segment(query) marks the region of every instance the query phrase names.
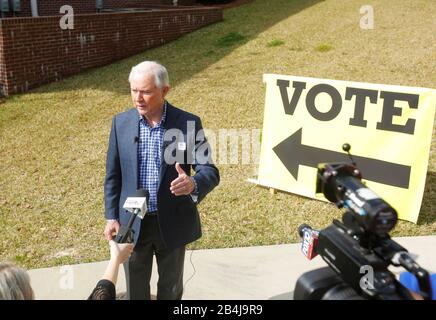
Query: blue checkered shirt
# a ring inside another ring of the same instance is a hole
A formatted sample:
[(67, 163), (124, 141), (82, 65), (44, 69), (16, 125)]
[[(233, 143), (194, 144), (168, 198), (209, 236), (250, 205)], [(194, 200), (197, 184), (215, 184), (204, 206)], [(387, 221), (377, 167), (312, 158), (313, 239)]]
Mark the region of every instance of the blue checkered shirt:
[(149, 198), (148, 211), (150, 212), (157, 211), (157, 194), (159, 182), (160, 169), (162, 156), (162, 150), (164, 135), (165, 131), (163, 125), (166, 119), (167, 104), (165, 100), (163, 115), (160, 122), (156, 126), (152, 128), (142, 116), (139, 116), (139, 131), (138, 152), (139, 184), (139, 189), (143, 188), (149, 191)]

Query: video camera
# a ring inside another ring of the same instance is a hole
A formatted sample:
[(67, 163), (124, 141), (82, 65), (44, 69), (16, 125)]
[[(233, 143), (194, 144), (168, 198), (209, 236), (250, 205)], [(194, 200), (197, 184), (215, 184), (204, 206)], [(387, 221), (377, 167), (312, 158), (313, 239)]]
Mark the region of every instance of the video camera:
[(344, 144), (342, 149), (350, 155), (352, 163), (341, 163), (319, 164), (318, 169), (316, 187), (316, 192), (321, 193), (338, 207), (346, 209), (341, 222), (335, 219), (331, 225), (320, 231), (313, 230), (310, 226), (304, 224), (299, 227), (299, 233), (302, 238), (302, 251), (309, 260), (319, 254), (329, 266), (305, 273), (298, 279), (294, 292), (294, 300), (356, 300), (369, 299), (392, 300), (414, 300), (411, 292), (400, 283), (392, 272), (388, 270), (388, 265), (401, 266), (411, 273), (417, 278), (423, 299), (431, 299), (432, 291), (429, 273), (418, 265), (408, 253), (406, 249), (390, 238), (389, 233), (397, 223), (397, 211), (361, 182), (362, 174), (357, 168), (349, 152), (350, 144)]

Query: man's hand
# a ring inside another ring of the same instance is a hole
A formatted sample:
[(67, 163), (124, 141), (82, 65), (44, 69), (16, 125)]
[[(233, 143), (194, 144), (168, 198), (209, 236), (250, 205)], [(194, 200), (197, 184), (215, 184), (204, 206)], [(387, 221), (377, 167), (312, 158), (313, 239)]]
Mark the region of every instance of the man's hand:
[(178, 173), (178, 178), (177, 178), (171, 182), (171, 184), (170, 191), (177, 196), (183, 195), (187, 195), (191, 194), (194, 190), (195, 189), (195, 185), (192, 177), (188, 176), (181, 167), (179, 163), (176, 162), (175, 167)]
[(116, 220), (112, 220), (114, 221), (108, 221), (105, 227), (104, 231), (104, 235), (105, 239), (109, 241), (113, 239), (118, 232), (120, 225), (118, 221)]

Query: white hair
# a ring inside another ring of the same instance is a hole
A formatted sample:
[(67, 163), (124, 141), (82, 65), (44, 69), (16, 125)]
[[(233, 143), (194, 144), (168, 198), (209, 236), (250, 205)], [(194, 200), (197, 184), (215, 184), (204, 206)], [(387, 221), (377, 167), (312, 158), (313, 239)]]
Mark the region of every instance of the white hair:
[(131, 71), (129, 75), (129, 82), (131, 83), (134, 76), (140, 75), (146, 75), (153, 74), (154, 76), (156, 86), (161, 89), (166, 86), (169, 86), (169, 78), (167, 70), (164, 66), (154, 61), (144, 61), (133, 67), (132, 67)]
[(0, 263), (0, 300), (34, 300), (34, 293), (32, 289), (30, 284), (30, 280), (29, 276), (25, 270), (14, 265), (14, 264), (6, 262), (7, 263)]

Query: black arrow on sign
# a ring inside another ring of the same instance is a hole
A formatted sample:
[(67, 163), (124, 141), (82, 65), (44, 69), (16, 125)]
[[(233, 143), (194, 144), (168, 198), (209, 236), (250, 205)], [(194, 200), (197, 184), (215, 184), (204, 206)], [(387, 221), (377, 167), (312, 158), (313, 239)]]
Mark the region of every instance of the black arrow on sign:
[[(346, 162), (350, 162), (347, 154), (314, 147), (301, 144), (302, 138), (302, 129), (300, 129), (273, 148), (273, 150), (288, 170), (297, 181), (299, 165), (303, 165), (317, 168), (319, 163)], [(352, 155), (357, 167), (362, 173), (364, 179), (380, 183), (407, 189), (409, 186), (411, 167), (384, 161)]]

